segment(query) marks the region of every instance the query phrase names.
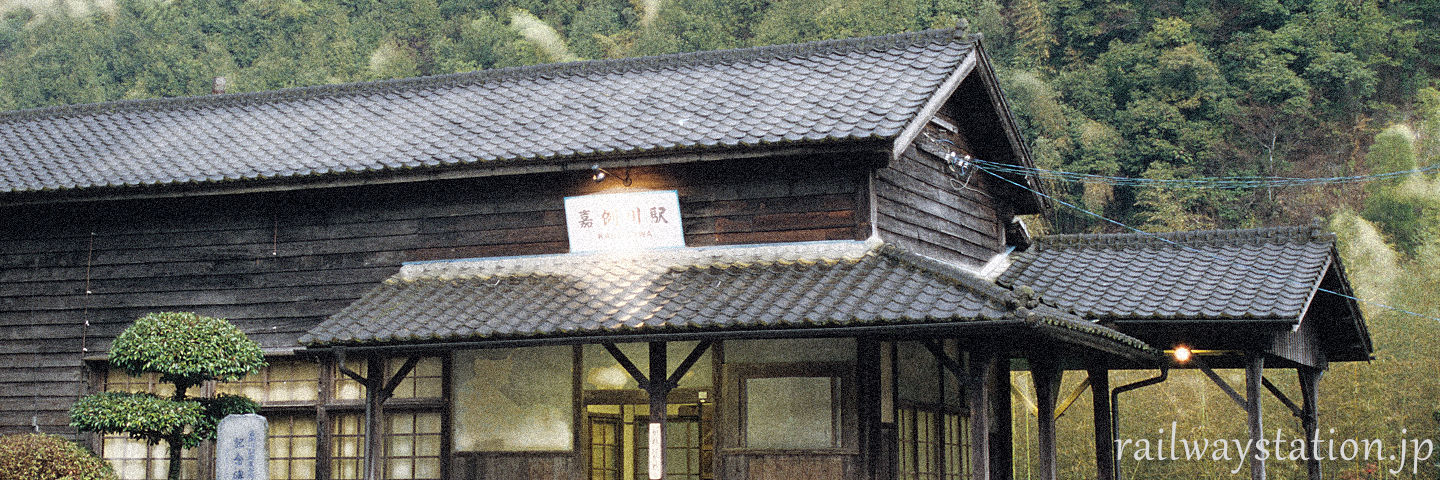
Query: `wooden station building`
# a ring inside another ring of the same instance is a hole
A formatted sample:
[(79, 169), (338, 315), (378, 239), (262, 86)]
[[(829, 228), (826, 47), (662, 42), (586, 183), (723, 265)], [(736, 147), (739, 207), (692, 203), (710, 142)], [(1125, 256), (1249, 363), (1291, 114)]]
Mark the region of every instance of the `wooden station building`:
[[(83, 436), (68, 426), (68, 408), (78, 396), (97, 391), (154, 391), (155, 378), (133, 378), (105, 366), (109, 342), (135, 318), (154, 311), (190, 311), (230, 319), (267, 350), (269, 365), (260, 375), (203, 390), (251, 395), (270, 420), (271, 479), (645, 479), (913, 479), (1008, 478), (1011, 470), (1011, 369), (1032, 370), (1041, 411), (1055, 411), (1063, 371), (1087, 371), (1094, 394), (1100, 476), (1112, 476), (1108, 370), (1164, 368), (1164, 350), (1184, 341), (1211, 352), (1216, 367), (1279, 365), (1317, 374), (1329, 361), (1366, 360), (1369, 340), (1353, 302), (1317, 291), (1349, 291), (1329, 237), (1305, 228), (1136, 237), (1031, 238), (1016, 217), (1048, 208), (1035, 178), (981, 171), (969, 159), (1033, 165), (977, 36), (949, 29), (862, 39), (505, 69), (436, 77), (190, 98), (116, 102), (0, 113), (0, 433), (51, 432), (89, 439), (126, 479), (163, 478), (165, 450), (124, 438)], [(1054, 418), (1040, 415), (1042, 474), (1054, 477)], [(204, 446), (187, 451), (186, 476), (209, 478), (214, 452)]]

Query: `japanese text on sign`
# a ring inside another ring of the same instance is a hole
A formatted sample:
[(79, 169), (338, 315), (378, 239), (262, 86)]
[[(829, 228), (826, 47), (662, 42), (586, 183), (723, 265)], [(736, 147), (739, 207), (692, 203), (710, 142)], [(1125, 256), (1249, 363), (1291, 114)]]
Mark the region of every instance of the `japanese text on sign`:
[(567, 229), (571, 253), (673, 247), (684, 247), (684, 241), (677, 191), (668, 190), (585, 195), (565, 198)]

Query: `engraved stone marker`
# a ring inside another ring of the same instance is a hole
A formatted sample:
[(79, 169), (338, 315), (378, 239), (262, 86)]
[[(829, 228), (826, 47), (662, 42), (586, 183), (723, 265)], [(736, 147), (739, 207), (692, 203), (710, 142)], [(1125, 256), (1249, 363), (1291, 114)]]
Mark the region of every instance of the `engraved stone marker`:
[(269, 480), (268, 471), (267, 420), (262, 416), (254, 414), (228, 415), (219, 422), (216, 449), (216, 480)]

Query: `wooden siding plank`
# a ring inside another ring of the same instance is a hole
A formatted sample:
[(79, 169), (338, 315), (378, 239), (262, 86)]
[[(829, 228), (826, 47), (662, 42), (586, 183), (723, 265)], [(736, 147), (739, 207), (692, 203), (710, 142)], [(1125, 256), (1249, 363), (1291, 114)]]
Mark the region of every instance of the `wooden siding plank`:
[[(265, 347), (293, 347), (297, 338), (395, 272), (404, 261), (557, 253), (568, 250), (563, 213), (563, 196), (613, 190), (615, 183), (597, 185), (580, 172), (506, 178), (356, 187), (320, 191), (0, 208), (0, 326), (0, 422), (0, 431), (30, 431), (33, 415), (44, 431), (69, 432), (67, 408), (86, 387), (83, 357), (103, 355), (116, 335), (146, 312), (182, 309), (227, 318)], [(634, 169), (635, 189), (674, 189), (681, 192), (687, 242), (694, 245), (857, 239), (858, 198), (867, 191), (854, 160), (768, 159), (735, 163)], [(543, 476), (568, 477), (575, 469), (573, 457), (524, 461), (486, 458), (479, 462), (493, 469), (502, 463)]]

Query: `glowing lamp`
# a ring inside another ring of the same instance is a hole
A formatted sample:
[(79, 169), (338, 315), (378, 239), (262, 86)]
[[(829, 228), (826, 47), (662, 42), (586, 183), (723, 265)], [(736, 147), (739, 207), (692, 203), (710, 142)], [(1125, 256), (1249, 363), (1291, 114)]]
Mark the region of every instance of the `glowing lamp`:
[(1182, 345), (1174, 347), (1173, 354), (1173, 358), (1179, 363), (1186, 363), (1192, 358), (1192, 351), (1188, 346)]

